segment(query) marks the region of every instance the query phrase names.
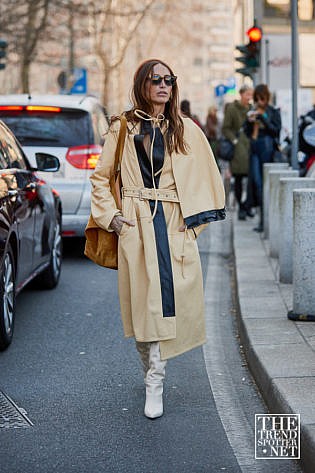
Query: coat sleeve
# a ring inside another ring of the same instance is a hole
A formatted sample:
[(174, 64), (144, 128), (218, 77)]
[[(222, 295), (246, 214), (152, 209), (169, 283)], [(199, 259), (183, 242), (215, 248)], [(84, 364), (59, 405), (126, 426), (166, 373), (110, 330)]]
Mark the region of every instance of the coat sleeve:
[(185, 119), (184, 123), (185, 127), (185, 141), (187, 142), (189, 149), (188, 155), (183, 155), (173, 160), (173, 167), (175, 180), (185, 224), (189, 228), (193, 228), (196, 236), (211, 222), (221, 220), (225, 218), (225, 194), (221, 176), (208, 141), (202, 131), (192, 122)]
[(200, 233), (206, 229), (209, 223), (226, 219), (226, 214), (225, 207), (219, 209), (208, 210), (203, 212), (198, 213), (185, 218), (184, 222), (188, 229), (193, 229), (196, 239), (200, 234)]
[(259, 118), (263, 123), (265, 127), (268, 134), (275, 138), (278, 138), (281, 128), (281, 117), (279, 109), (274, 109), (270, 108), (271, 112), (272, 113), (268, 114), (259, 115)]
[(108, 231), (113, 231), (109, 226), (114, 216), (120, 213), (120, 209), (117, 209), (113, 195), (111, 194), (109, 181), (113, 171), (115, 158), (115, 154), (119, 131), (114, 123), (110, 129), (103, 147), (101, 156), (98, 161), (94, 172), (90, 178), (92, 188), (91, 195), (91, 213), (96, 223), (102, 228)]

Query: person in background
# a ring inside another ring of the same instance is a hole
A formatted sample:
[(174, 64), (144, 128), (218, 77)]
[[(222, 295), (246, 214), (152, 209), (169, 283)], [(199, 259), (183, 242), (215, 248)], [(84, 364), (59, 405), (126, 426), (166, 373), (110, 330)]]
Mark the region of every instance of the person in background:
[[(230, 164), (228, 161), (221, 159), (219, 152), (217, 149), (217, 162), (223, 181), (225, 193), (226, 205), (226, 209), (230, 209), (231, 181), (232, 175), (231, 173)], [(218, 136), (218, 141), (222, 134), (222, 127), (223, 119), (225, 114), (226, 108), (229, 104), (225, 104), (224, 111), (223, 109), (222, 114), (218, 113), (217, 115), (219, 119)]]
[(275, 149), (275, 144), (279, 139), (281, 128), (281, 118), (280, 111), (269, 104), (270, 98), (270, 92), (267, 85), (263, 84), (258, 84), (254, 91), (254, 106), (253, 110), (249, 111), (244, 126), (244, 131), (250, 140), (250, 177), (253, 187), (254, 197), (260, 210), (260, 221), (258, 226), (253, 229), (262, 233), (263, 229), (263, 163), (272, 162)]
[(217, 142), (219, 130), (219, 126), (217, 114), (217, 109), (215, 106), (211, 106), (208, 110), (208, 112), (204, 129), (204, 132), (208, 140), (213, 152), (216, 159), (217, 160), (216, 152), (217, 146)]
[(240, 100), (236, 100), (232, 103), (226, 106), (222, 128), (222, 134), (235, 145), (233, 158), (230, 164), (231, 172), (234, 178), (234, 192), (238, 207), (238, 219), (245, 220), (247, 216), (253, 217), (250, 203), (246, 191), (246, 199), (242, 198), (249, 168), (249, 140), (242, 130), (242, 125), (246, 119), (247, 113), (250, 109), (250, 101), (252, 100), (253, 90), (248, 85), (244, 85), (239, 89)]
[(141, 64), (135, 73), (132, 92), (133, 108), (125, 113), (127, 121), (127, 132), (121, 166), (122, 192), (122, 210), (118, 209), (111, 193), (109, 181), (114, 164), (116, 147), (120, 126), (120, 119), (113, 120), (106, 138), (102, 154), (90, 179), (92, 185), (91, 210), (93, 218), (100, 227), (108, 231), (115, 231), (118, 236), (118, 281), (121, 312), (125, 337), (134, 337), (143, 366), (146, 391), (144, 415), (152, 420), (163, 415), (163, 384), (167, 360), (205, 343), (205, 330), (203, 284), (199, 252), (196, 237), (211, 222), (225, 218), (225, 202), (222, 181), (209, 144), (203, 132), (188, 118), (182, 118), (179, 113), (177, 77), (166, 63), (157, 59), (150, 59)]
[(203, 127), (199, 119), (196, 115), (192, 115), (191, 111), (190, 102), (187, 100), (185, 99), (181, 101), (180, 105), (180, 109), (182, 116), (192, 119), (202, 130), (203, 128)]

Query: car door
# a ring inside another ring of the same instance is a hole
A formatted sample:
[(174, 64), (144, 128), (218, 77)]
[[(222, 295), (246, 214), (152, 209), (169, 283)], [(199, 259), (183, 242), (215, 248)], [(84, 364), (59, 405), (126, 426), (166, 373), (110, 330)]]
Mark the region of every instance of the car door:
[(6, 247), (6, 243), (12, 227), (12, 223), (14, 222), (14, 210), (16, 198), (16, 191), (11, 192), (11, 188), (16, 186), (16, 182), (14, 183), (15, 177), (11, 175), (11, 171), (8, 169), (9, 163), (7, 147), (3, 131), (0, 124), (0, 256), (2, 260)]
[(53, 233), (53, 227), (55, 220), (55, 209), (53, 193), (51, 188), (44, 180), (40, 178), (32, 171), (26, 158), (19, 144), (15, 142), (17, 150), (21, 159), (20, 168), (16, 170), (16, 175), (23, 188), (24, 194), (30, 212), (29, 231), (33, 225), (32, 244), (32, 252), (31, 273), (50, 260)]
[(35, 214), (34, 248), (33, 255), (33, 268), (34, 270), (43, 264), (50, 260), (52, 246), (53, 242), (55, 219), (55, 203), (52, 188), (44, 180), (40, 179), (33, 175), (32, 185), (34, 190), (32, 190), (34, 198), (33, 207), (33, 211)]
[(17, 287), (25, 281), (31, 274), (33, 267), (34, 239), (35, 216), (36, 214), (33, 195), (36, 191), (36, 187), (34, 185), (32, 173), (28, 167), (28, 165), (24, 158), (23, 154), (16, 142), (13, 135), (7, 130), (0, 126), (0, 133), (3, 133), (3, 140), (5, 140), (5, 148), (8, 164), (8, 168), (5, 173), (9, 192), (14, 209), (14, 218), (16, 225), (18, 241)]

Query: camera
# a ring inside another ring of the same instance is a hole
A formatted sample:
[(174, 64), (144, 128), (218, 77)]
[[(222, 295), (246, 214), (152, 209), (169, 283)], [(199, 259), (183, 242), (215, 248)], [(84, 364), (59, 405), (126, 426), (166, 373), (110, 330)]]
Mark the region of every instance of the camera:
[(247, 117), (249, 118), (252, 118), (256, 116), (257, 115), (257, 111), (253, 109), (251, 111), (250, 109), (247, 113)]

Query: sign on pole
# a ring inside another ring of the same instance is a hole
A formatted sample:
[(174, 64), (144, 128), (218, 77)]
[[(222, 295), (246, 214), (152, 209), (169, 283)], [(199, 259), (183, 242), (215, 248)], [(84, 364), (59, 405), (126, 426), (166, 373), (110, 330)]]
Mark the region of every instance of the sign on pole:
[(87, 92), (87, 70), (83, 68), (75, 68), (73, 72), (74, 78), (74, 82), (69, 92), (71, 94), (86, 94)]

